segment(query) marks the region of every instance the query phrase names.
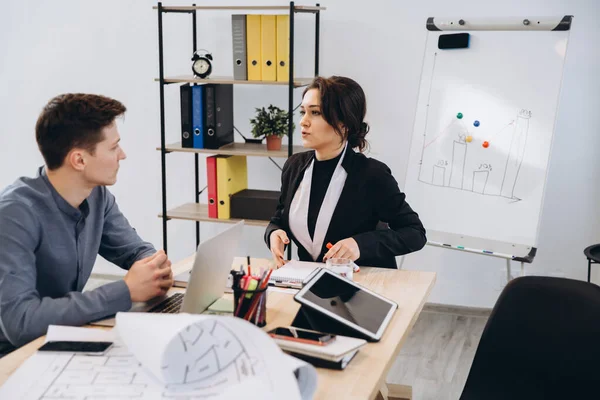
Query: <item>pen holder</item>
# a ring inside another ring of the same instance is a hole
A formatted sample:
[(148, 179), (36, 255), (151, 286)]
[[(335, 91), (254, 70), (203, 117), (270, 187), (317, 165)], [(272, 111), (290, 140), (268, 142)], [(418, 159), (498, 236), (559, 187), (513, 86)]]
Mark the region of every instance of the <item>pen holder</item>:
[(234, 301), (234, 316), (244, 319), (260, 327), (266, 326), (266, 319), (267, 287), (261, 289), (251, 290), (245, 290), (238, 287), (233, 287)]

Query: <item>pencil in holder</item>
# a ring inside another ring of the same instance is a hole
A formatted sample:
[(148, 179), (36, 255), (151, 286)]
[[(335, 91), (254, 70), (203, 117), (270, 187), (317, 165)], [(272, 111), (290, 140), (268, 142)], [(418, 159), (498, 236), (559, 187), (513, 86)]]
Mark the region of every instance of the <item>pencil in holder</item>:
[(234, 285), (233, 287), (234, 301), (234, 316), (244, 319), (260, 327), (266, 326), (266, 307), (267, 287), (253, 290), (246, 289), (246, 290)]

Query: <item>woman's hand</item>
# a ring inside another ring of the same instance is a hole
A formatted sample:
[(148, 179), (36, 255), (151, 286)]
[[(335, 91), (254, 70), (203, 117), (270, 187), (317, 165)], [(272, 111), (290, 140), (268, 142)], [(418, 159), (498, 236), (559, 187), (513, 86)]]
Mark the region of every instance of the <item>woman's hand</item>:
[(328, 252), (324, 256), (323, 260), (324, 262), (328, 259), (335, 258), (346, 258), (355, 261), (360, 257), (360, 251), (357, 242), (352, 238), (346, 238), (338, 242), (330, 248)]
[(281, 229), (277, 229), (270, 234), (270, 249), (275, 263), (278, 269), (285, 264), (284, 253), (285, 245), (289, 243), (288, 237), (285, 231)]

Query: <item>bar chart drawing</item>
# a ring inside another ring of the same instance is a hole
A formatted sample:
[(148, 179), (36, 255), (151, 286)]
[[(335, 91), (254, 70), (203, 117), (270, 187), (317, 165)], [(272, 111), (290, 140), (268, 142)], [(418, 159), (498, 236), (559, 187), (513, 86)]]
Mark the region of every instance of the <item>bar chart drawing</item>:
[(489, 178), (489, 171), (483, 170), (479, 170), (477, 171), (473, 171), (473, 176), (472, 191), (476, 193), (483, 194), (485, 193), (485, 189), (487, 182)]
[(465, 164), (466, 163), (467, 147), (464, 138), (462, 142), (458, 141), (453, 141), (453, 147), (451, 168), (450, 179), (449, 185), (454, 188), (463, 189), (464, 184), (463, 183)]
[(432, 184), (438, 186), (444, 186), (445, 178), (445, 174), (446, 168), (441, 166), (436, 165), (435, 167), (434, 165), (433, 171)]
[(440, 131), (432, 134), (426, 131), (423, 137), (423, 145), (419, 162), (418, 179), (419, 183), (445, 188), (470, 192), (481, 195), (494, 196), (520, 201), (515, 192), (526, 151), (531, 111), (521, 109), (515, 117), (493, 129), (487, 130), (495, 133), (486, 134), (469, 127), (460, 119), (455, 118)]
[(512, 138), (501, 187), (501, 196), (510, 198), (514, 198), (514, 190), (523, 161), (527, 140), (529, 125), (529, 116), (525, 115), (520, 115), (517, 119), (517, 123), (515, 126), (515, 131)]

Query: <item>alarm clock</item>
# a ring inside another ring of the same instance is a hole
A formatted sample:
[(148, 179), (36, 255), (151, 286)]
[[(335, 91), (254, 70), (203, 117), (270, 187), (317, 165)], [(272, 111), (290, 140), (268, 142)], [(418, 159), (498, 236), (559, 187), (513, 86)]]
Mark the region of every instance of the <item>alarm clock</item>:
[(202, 79), (206, 78), (211, 74), (212, 70), (212, 61), (213, 59), (211, 54), (202, 48), (201, 50), (194, 52), (192, 59), (192, 70), (194, 75)]

